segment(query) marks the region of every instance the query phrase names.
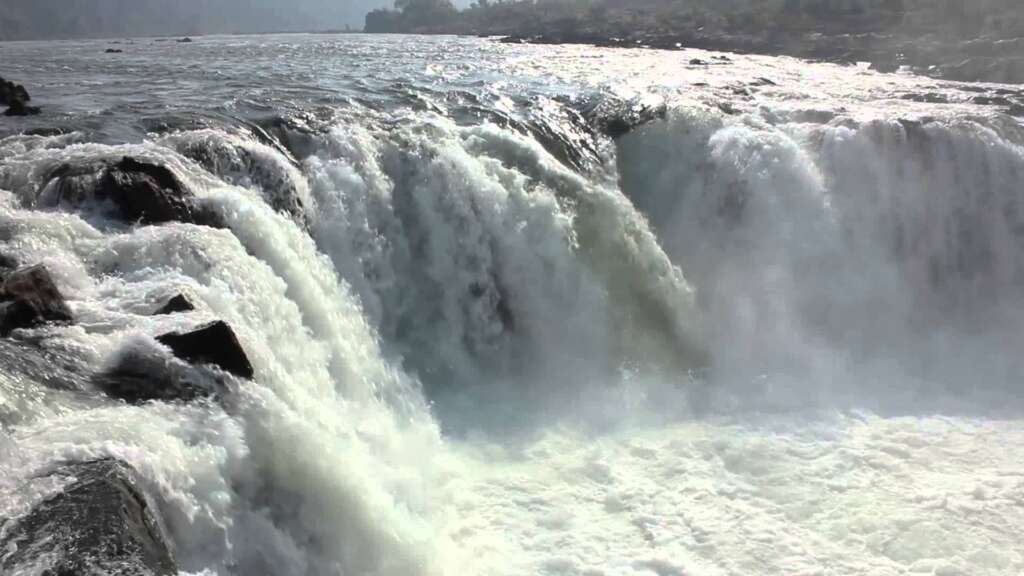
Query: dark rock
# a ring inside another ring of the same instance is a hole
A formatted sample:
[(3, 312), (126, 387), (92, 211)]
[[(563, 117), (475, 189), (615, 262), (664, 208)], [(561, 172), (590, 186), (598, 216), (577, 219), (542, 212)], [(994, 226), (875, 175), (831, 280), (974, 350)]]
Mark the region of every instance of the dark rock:
[(0, 105), (5, 105), (9, 106), (16, 102), (26, 103), (32, 100), (24, 86), (15, 84), (0, 77)]
[(10, 104), (10, 106), (4, 113), (4, 115), (9, 117), (18, 116), (27, 116), (40, 114), (41, 110), (39, 107), (28, 105), (20, 101), (15, 101)]
[(46, 268), (41, 265), (37, 265), (12, 272), (6, 276), (0, 289), (0, 335), (8, 335), (15, 329), (32, 327), (48, 322), (72, 322), (73, 318), (69, 309)]
[(739, 110), (735, 108), (733, 104), (729, 102), (724, 101), (718, 103), (717, 106), (723, 113), (730, 115), (734, 115), (739, 114)]
[(689, 64), (692, 65), (696, 66), (707, 65), (708, 63), (702, 59), (694, 58), (689, 61)]
[(19, 267), (17, 259), (7, 254), (0, 253), (0, 272), (5, 271), (13, 270)]
[(178, 40), (176, 41), (179, 43), (190, 43), (194, 41), (189, 37), (185, 37)]
[(117, 53), (123, 53), (123, 49), (119, 49), (107, 48), (104, 52), (110, 54)]
[(0, 541), (0, 572), (7, 574), (43, 574), (55, 576), (86, 576), (102, 574), (125, 576), (168, 576), (178, 574), (170, 542), (158, 511), (152, 500), (139, 485), (137, 473), (128, 465), (113, 458), (64, 465), (50, 475), (73, 479), (62, 491), (37, 505), (26, 515), (15, 521)]
[(939, 93), (923, 93), (919, 94), (905, 94), (901, 96), (901, 99), (910, 101), (926, 103), (941, 104), (949, 103), (948, 97)]
[(156, 401), (170, 402), (175, 401), (188, 402), (207, 397), (219, 398), (224, 396), (226, 385), (219, 375), (185, 363), (171, 361), (166, 351), (155, 346), (151, 342), (126, 346), (115, 358), (110, 368), (92, 377), (92, 383), (107, 396), (134, 404)]
[(750, 83), (751, 86), (777, 86), (777, 83), (768, 78), (762, 77), (758, 77), (755, 81)]
[(659, 120), (663, 120), (667, 114), (667, 107), (663, 102), (656, 105), (639, 105), (635, 102), (631, 101), (612, 99), (607, 99), (602, 101), (592, 110), (588, 114), (589, 119), (604, 134), (614, 139), (620, 138), (649, 123)]
[(254, 371), (237, 337), (229, 325), (222, 321), (215, 321), (184, 333), (169, 333), (158, 337), (157, 341), (171, 349), (175, 356), (192, 363), (213, 364), (228, 372), (247, 379), (253, 378)]
[(887, 56), (885, 57), (880, 57), (872, 60), (870, 65), (871, 69), (881, 73), (893, 73), (898, 71), (900, 66), (899, 62), (894, 58)]
[(112, 203), (120, 219), (147, 224), (156, 224), (170, 222), (192, 223), (214, 227), (223, 227), (223, 223), (217, 214), (201, 204), (191, 191), (190, 192), (167, 167), (124, 157), (116, 164), (66, 165), (54, 172), (50, 179), (56, 179), (56, 198), (51, 199), (52, 204), (77, 206), (91, 200)]
[(167, 315), (177, 313), (193, 311), (195, 310), (195, 306), (182, 294), (178, 294), (173, 297), (163, 306), (154, 312), (154, 315)]
[[(306, 224), (307, 218), (306, 208), (296, 182), (283, 167), (260, 158), (247, 148), (238, 146), (227, 140), (205, 140), (185, 143), (179, 148), (179, 152), (201, 164), (205, 168), (230, 183), (259, 189), (266, 201), (276, 210), (288, 214), (299, 224)], [(279, 142), (275, 142), (278, 150), (293, 166), (299, 165)], [(257, 125), (253, 129), (263, 136), (257, 139), (273, 139)]]
[(7, 116), (23, 116), (39, 114), (41, 110), (37, 107), (27, 105), (31, 100), (29, 93), (22, 85), (17, 85), (0, 77), (0, 105), (5, 105), (9, 107), (4, 114)]
[(986, 105), (1009, 106), (1013, 104), (1010, 100), (1002, 96), (977, 96), (972, 98), (972, 103), (980, 105)]

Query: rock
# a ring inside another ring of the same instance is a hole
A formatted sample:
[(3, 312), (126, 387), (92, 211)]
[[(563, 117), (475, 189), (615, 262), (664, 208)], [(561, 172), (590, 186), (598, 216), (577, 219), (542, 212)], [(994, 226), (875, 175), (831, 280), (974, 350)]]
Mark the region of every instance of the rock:
[(147, 224), (157, 224), (169, 222), (180, 222), (219, 227), (224, 227), (223, 223), (216, 213), (201, 204), (192, 192), (188, 190), (170, 170), (163, 166), (136, 160), (130, 157), (124, 157), (116, 164), (66, 165), (54, 172), (50, 179), (56, 179), (56, 197), (49, 201), (56, 205), (80, 205), (89, 201), (111, 202), (122, 220)]
[(254, 371), (237, 337), (229, 325), (222, 321), (214, 321), (184, 333), (175, 332), (158, 336), (157, 341), (171, 349), (175, 356), (192, 363), (213, 364), (228, 372), (247, 379), (253, 379)]
[(1010, 106), (1014, 103), (1004, 96), (977, 96), (972, 98), (972, 103), (980, 105)]
[(128, 465), (113, 458), (64, 465), (50, 475), (73, 479), (62, 491), (37, 505), (27, 514), (14, 522), (0, 540), (0, 572), (7, 574), (43, 574), (55, 576), (85, 576), (103, 574), (126, 576), (170, 576), (178, 573), (170, 542), (158, 511), (151, 498), (140, 488), (136, 472)]
[(15, 102), (19, 102), (23, 103), (31, 101), (31, 97), (23, 85), (17, 85), (0, 77), (0, 105), (5, 105), (10, 106)]
[(7, 116), (23, 116), (39, 114), (40, 108), (27, 105), (31, 100), (29, 93), (22, 85), (17, 85), (0, 77), (0, 105), (6, 105), (9, 107), (3, 114)]
[(184, 37), (182, 38), (177, 40), (178, 43), (191, 43), (194, 41), (189, 37)]
[(709, 65), (708, 64), (707, 62), (703, 60), (698, 58), (694, 58), (689, 61), (689, 65), (699, 66)]
[(69, 323), (73, 321), (73, 317), (62, 296), (45, 267), (40, 265), (19, 269), (7, 275), (0, 287), (0, 335), (8, 335), (15, 329), (32, 327), (48, 322), (56, 322)]
[(195, 310), (195, 306), (182, 294), (177, 294), (170, 299), (166, 304), (154, 312), (154, 315), (167, 315), (177, 313), (193, 311)]
[[(293, 176), (292, 166), (298, 168), (298, 162), (292, 158), (290, 152), (276, 141), (276, 149), (288, 162), (280, 161), (275, 157), (268, 159), (247, 147), (238, 145), (229, 140), (205, 139), (197, 141), (187, 141), (179, 145), (179, 152), (201, 164), (205, 168), (230, 183), (258, 189), (268, 204), (277, 211), (286, 213), (301, 225), (308, 225), (306, 207), (299, 186), (301, 179)], [(273, 141), (271, 137), (258, 126), (253, 126), (259, 140)]]
[(119, 53), (123, 53), (123, 49), (119, 49), (107, 48), (104, 52), (110, 54)]
[(30, 106), (20, 101), (14, 101), (4, 113), (4, 115), (9, 117), (18, 116), (27, 116), (40, 114), (41, 110), (39, 107), (34, 106)]
[(870, 66), (871, 69), (881, 73), (893, 73), (898, 71), (900, 66), (899, 62), (894, 57), (888, 56), (881, 56), (871, 61)]
[(0, 272), (13, 270), (18, 268), (19, 266), (18, 262), (16, 258), (7, 254), (0, 253)]
[(171, 361), (166, 351), (149, 340), (127, 344), (115, 357), (110, 368), (93, 376), (92, 383), (109, 397), (133, 404), (140, 404), (151, 401), (173, 401), (188, 402), (207, 397), (222, 398), (227, 389), (222, 375), (181, 362)]
[(634, 101), (609, 98), (601, 101), (595, 108), (587, 113), (590, 122), (598, 127), (601, 132), (615, 140), (649, 123), (665, 119), (668, 109), (664, 102), (652, 105), (640, 104)]
[(948, 97), (940, 93), (913, 93), (911, 94), (905, 94), (901, 96), (901, 99), (915, 102), (939, 104), (949, 103)]

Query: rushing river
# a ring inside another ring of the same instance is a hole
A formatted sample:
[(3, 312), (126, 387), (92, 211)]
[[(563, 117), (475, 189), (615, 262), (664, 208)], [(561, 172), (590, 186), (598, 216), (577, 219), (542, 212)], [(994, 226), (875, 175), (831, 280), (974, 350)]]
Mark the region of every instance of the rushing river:
[[(130, 463), (157, 497), (184, 572), (213, 575), (861, 575), (1012, 576), (1024, 570), (1024, 128), (1007, 110), (1024, 97), (1015, 87), (959, 84), (792, 59), (707, 53), (506, 45), (488, 39), (296, 35), (124, 41), (112, 55), (107, 41), (0, 44), (0, 74), (27, 86), (43, 116), (0, 120), (0, 255), (47, 265), (75, 315), (75, 325), (36, 327), (0, 347), (0, 520), (16, 518), (61, 487), (41, 475), (59, 462), (111, 455)], [(233, 326), (255, 369), (254, 381), (232, 380), (230, 402), (122, 404), (94, 391), (90, 376), (131, 351), (156, 347), (154, 335), (219, 318)], [(60, 165), (127, 156), (166, 165), (221, 217), (228, 227), (124, 224), (97, 211), (44, 208), (49, 176)], [(198, 304), (195, 312), (154, 317), (151, 312), (178, 291)]]

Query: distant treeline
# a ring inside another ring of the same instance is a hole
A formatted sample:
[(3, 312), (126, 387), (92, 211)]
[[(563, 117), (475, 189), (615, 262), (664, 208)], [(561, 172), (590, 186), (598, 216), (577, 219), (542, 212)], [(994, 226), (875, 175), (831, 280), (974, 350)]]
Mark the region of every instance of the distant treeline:
[(0, 0), (0, 40), (50, 39), (59, 38), (194, 35), (209, 33), (250, 33), (257, 32), (344, 29), (347, 22), (357, 26), (369, 6), (382, 5), (384, 0), (210, 0)]
[(664, 34), (686, 30), (733, 33), (776, 31), (786, 32), (861, 33), (900, 30), (905, 32), (950, 34), (962, 37), (983, 34), (1010, 37), (1024, 35), (1024, 0), (478, 0), (465, 10), (457, 10), (450, 0), (396, 0), (393, 9), (375, 10), (366, 15), (365, 28), (367, 32), (402, 32), (507, 35), (556, 35), (560, 32), (601, 36), (648, 34)]

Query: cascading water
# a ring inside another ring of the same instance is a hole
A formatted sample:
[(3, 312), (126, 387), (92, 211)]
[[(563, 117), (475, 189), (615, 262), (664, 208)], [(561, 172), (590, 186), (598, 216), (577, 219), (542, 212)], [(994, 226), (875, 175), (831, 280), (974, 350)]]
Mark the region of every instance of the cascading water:
[[(157, 498), (183, 572), (226, 575), (427, 574), (1011, 574), (1024, 570), (1019, 380), (1022, 315), (1024, 134), (1016, 120), (966, 103), (932, 110), (893, 95), (922, 89), (920, 80), (761, 57), (736, 57), (695, 71), (682, 54), (504, 46), (474, 39), (331, 39), (296, 36), (205, 39), (187, 58), (155, 43), (126, 54), (126, 71), (61, 43), (47, 57), (68, 66), (67, 77), (32, 60), (31, 45), (0, 45), (0, 55), (25, 62), (21, 80), (53, 90), (59, 134), (19, 125), (0, 142), (0, 256), (47, 265), (74, 312), (75, 325), (32, 328), (0, 341), (0, 515), (0, 540), (19, 517), (63, 486), (47, 473), (56, 463), (111, 456), (129, 463)], [(227, 399), (126, 405), (98, 393), (92, 377), (126, 357), (162, 355), (154, 336), (214, 319), (231, 324), (256, 371), (252, 382), (227, 376)], [(127, 157), (167, 166), (225, 225), (224, 230), (179, 222), (150, 226), (113, 219), (102, 203), (53, 209), (55, 169)], [(174, 91), (131, 101), (144, 70), (174, 79)], [(97, 110), (60, 83), (103, 76)], [(198, 310), (169, 316), (151, 312), (178, 291), (191, 296)], [(645, 123), (613, 141), (599, 132), (608, 114)], [(820, 86), (807, 88), (803, 70), (815, 70)]]

